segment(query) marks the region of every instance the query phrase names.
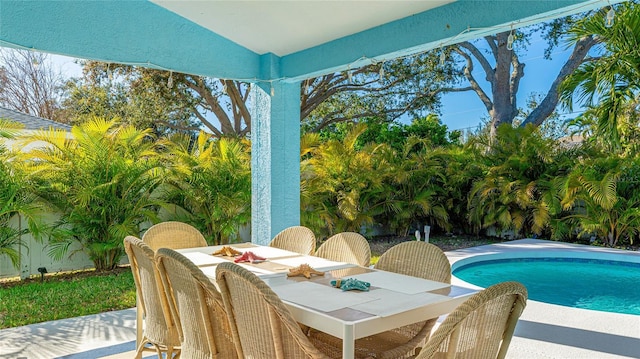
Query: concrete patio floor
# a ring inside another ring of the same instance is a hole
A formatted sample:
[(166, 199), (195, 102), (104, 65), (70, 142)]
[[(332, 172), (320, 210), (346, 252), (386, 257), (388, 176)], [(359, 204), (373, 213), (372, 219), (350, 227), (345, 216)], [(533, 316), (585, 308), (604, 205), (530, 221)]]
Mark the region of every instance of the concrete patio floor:
[[(553, 305), (529, 300), (517, 326), (507, 357), (524, 359), (561, 358), (572, 359), (581, 358), (596, 359), (619, 358), (640, 358), (640, 316), (635, 315), (608, 313)], [(0, 359), (35, 359), (46, 358), (85, 359), (104, 358), (109, 359), (132, 358), (135, 345), (135, 308), (87, 316), (0, 330)], [(609, 249), (579, 246), (555, 242), (526, 239), (493, 245), (470, 248), (446, 253), (452, 263), (470, 256), (526, 250), (570, 250), (600, 253), (617, 253)], [(454, 277), (453, 284), (471, 286)], [(630, 253), (636, 257), (640, 263), (640, 253)], [(144, 357), (155, 357), (151, 354)]]

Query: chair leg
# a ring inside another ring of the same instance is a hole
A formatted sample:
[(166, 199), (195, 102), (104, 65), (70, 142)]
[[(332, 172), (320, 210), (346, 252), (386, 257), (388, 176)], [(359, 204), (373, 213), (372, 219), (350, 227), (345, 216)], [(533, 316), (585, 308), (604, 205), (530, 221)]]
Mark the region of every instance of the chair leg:
[(139, 343), (135, 356), (135, 359), (141, 359), (142, 357), (142, 352), (144, 351), (145, 347), (146, 344), (150, 342), (145, 338), (143, 338)]
[[(135, 359), (142, 359), (142, 352), (146, 350), (151, 351), (155, 350), (158, 356), (158, 359), (165, 359), (162, 355), (166, 351), (166, 359), (179, 359), (180, 357), (180, 349), (178, 348), (161, 346), (150, 341), (144, 336), (142, 340), (136, 351)], [(146, 347), (147, 344), (150, 344), (154, 347)]]
[(169, 359), (174, 358), (173, 353), (173, 347), (167, 347), (166, 350), (167, 353), (166, 358)]
[[(143, 335), (143, 318), (142, 307), (140, 303), (140, 298), (137, 294), (136, 297), (136, 345), (139, 346), (142, 341)], [(138, 359), (140, 358), (135, 358)]]
[[(163, 351), (163, 349), (157, 344), (153, 344), (155, 349), (158, 356), (158, 359), (163, 359), (162, 355)], [(168, 355), (167, 358), (170, 358)]]

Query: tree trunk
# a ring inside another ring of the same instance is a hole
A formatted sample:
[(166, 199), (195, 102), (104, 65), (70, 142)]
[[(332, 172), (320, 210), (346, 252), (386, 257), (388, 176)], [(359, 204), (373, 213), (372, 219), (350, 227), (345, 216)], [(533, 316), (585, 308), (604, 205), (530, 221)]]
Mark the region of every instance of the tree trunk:
[[(463, 57), (466, 63), (463, 73), (469, 83), (472, 90), (479, 96), (490, 116), (490, 133), (494, 138), (496, 128), (504, 123), (511, 124), (517, 113), (517, 107), (516, 103), (520, 80), (524, 75), (524, 64), (520, 63), (515, 52), (506, 48), (510, 32), (503, 32), (492, 36), (486, 36), (485, 40), (496, 65), (492, 68), (491, 63), (480, 49), (470, 42), (464, 42), (457, 45), (454, 51)], [(486, 74), (486, 80), (491, 88), (491, 98), (489, 98), (472, 74), (474, 60), (480, 64)]]
[(511, 123), (515, 116), (512, 100), (516, 98), (510, 86), (512, 73), (511, 72), (511, 60), (513, 51), (507, 49), (507, 42), (508, 32), (496, 34), (497, 50), (494, 54), (496, 60), (496, 64), (492, 78), (491, 84), (493, 100), (493, 107), (490, 112), (491, 120), (491, 129), (493, 133), (497, 127), (504, 123)]
[[(464, 67), (462, 73), (470, 85), (467, 89), (474, 91), (483, 103), (490, 117), (490, 131), (491, 137), (495, 136), (497, 127), (504, 123), (511, 124), (518, 114), (517, 97), (520, 81), (524, 75), (525, 64), (520, 63), (516, 52), (507, 48), (507, 43), (510, 32), (506, 31), (492, 36), (486, 36), (485, 40), (488, 46), (488, 51), (480, 50), (474, 43), (468, 42), (459, 43), (453, 47), (453, 51), (462, 57), (464, 61)], [(565, 78), (581, 65), (590, 50), (598, 41), (591, 36), (578, 40), (571, 55), (554, 80), (544, 99), (527, 117), (521, 125), (523, 126), (529, 123), (539, 126), (554, 112), (559, 100), (559, 87)], [(486, 80), (491, 88), (490, 96), (484, 91), (472, 74), (474, 63), (480, 64), (486, 76)]]

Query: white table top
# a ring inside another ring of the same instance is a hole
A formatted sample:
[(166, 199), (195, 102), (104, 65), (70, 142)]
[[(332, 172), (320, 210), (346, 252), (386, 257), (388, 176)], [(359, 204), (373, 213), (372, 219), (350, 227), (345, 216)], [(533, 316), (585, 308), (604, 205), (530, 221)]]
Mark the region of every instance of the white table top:
[[(239, 263), (244, 267), (251, 271), (264, 280), (288, 307), (298, 322), (343, 339), (343, 358), (354, 358), (353, 346), (355, 340), (364, 337), (442, 315), (451, 311), (476, 291), (447, 284), (348, 264), (249, 243), (228, 245), (241, 252), (249, 251), (268, 259), (260, 263)], [(223, 246), (204, 247), (178, 250), (201, 268), (215, 283), (215, 265), (225, 261), (233, 261), (234, 257), (211, 256)], [(330, 285), (330, 280), (339, 279), (354, 278), (369, 282), (371, 286), (369, 291), (343, 291)], [(325, 271), (325, 276), (313, 276), (310, 280), (303, 277), (287, 277), (286, 273), (292, 268), (305, 263), (317, 270)]]

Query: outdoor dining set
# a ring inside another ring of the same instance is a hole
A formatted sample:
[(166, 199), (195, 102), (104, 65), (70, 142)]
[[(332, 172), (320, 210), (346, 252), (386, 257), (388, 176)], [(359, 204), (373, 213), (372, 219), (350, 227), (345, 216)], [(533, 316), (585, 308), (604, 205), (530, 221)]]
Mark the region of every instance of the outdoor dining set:
[[(504, 358), (518, 320), (526, 304), (527, 292), (521, 284), (514, 282), (501, 283), (482, 290), (451, 286), (451, 267), (445, 254), (436, 245), (418, 241), (403, 242), (387, 250), (374, 265), (370, 265), (371, 253), (368, 241), (359, 233), (347, 232), (336, 234), (325, 241), (316, 249), (316, 237), (310, 229), (300, 226), (287, 228), (274, 237), (269, 246), (246, 243), (209, 246), (200, 232), (189, 225), (178, 222), (165, 222), (153, 226), (139, 239), (129, 235), (124, 242), (134, 276), (138, 298), (138, 330), (136, 358), (140, 358), (143, 351), (155, 351), (159, 357), (210, 358)], [(444, 320), (437, 326), (438, 318), (444, 315)]]

